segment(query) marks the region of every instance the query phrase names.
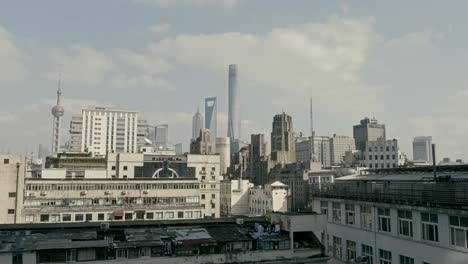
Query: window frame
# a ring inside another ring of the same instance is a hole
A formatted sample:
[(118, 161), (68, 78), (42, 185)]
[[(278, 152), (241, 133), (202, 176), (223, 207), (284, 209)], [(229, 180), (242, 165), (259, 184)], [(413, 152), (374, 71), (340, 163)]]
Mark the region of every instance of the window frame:
[[(379, 208), (377, 209), (378, 223), (378, 231), (382, 232), (391, 233), (391, 216), (390, 208)], [(388, 211), (388, 215), (387, 213)]]

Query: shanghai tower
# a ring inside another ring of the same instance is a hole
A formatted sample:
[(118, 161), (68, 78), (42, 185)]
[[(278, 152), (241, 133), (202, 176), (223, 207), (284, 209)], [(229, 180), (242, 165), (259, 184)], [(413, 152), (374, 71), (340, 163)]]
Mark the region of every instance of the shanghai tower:
[(237, 142), (240, 137), (240, 125), (241, 127), (240, 120), (240, 91), (238, 86), (237, 71), (237, 65), (232, 63), (229, 67), (229, 78), (228, 82), (229, 96), (228, 123), (227, 136), (230, 138), (231, 144)]

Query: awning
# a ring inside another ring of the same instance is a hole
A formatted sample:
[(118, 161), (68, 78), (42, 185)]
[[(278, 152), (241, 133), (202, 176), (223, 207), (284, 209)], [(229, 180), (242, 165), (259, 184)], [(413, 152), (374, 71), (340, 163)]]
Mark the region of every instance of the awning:
[(122, 210), (116, 210), (118, 211), (114, 211), (114, 216), (116, 216), (123, 217), (124, 215), (124, 211)]

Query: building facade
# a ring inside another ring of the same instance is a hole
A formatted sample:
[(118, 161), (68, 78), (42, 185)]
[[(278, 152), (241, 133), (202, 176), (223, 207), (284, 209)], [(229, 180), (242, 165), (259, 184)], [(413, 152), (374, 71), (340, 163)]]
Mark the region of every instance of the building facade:
[(216, 149), (217, 127), (217, 99), (216, 97), (212, 97), (210, 98), (206, 98), (205, 101), (205, 129), (209, 129), (211, 133), (211, 146), (213, 153), (216, 153)]
[(352, 151), (356, 150), (355, 148), (356, 144), (354, 138), (353, 138), (346, 136), (342, 136), (334, 134), (330, 139), (331, 163), (331, 165), (336, 166), (338, 166), (342, 164), (345, 156), (346, 151)]
[(253, 216), (260, 215), (265, 215), (269, 213), (276, 212), (288, 212), (288, 186), (278, 181), (275, 182), (270, 184), (263, 185), (264, 187), (260, 186), (254, 187), (249, 190), (249, 215)]
[(199, 135), (199, 136), (196, 140), (192, 140), (190, 146), (190, 153), (193, 154), (197, 154), (208, 155), (213, 153), (212, 142), (211, 138), (213, 137), (210, 130), (206, 129), (201, 129)]
[(293, 128), (293, 124), (292, 117), (283, 112), (283, 113), (274, 116), (272, 125), (271, 140), (271, 153), (272, 159), (282, 164), (287, 164), (296, 162), (295, 137)]
[(366, 117), (360, 121), (360, 124), (353, 126), (353, 136), (355, 140), (356, 148), (357, 150), (364, 151), (366, 146), (366, 142), (381, 141), (386, 141), (386, 132), (385, 125), (381, 124), (374, 118), (371, 119)]
[(432, 137), (428, 136), (430, 137), (415, 137), (413, 141), (413, 161), (418, 162), (422, 162), (428, 164), (432, 164), (433, 157), (432, 156)]
[(203, 116), (200, 112), (198, 108), (197, 111), (193, 117), (192, 120), (192, 140), (195, 140), (199, 137), (200, 131), (203, 127), (204, 129)]
[(405, 164), (406, 162), (406, 157), (399, 149), (397, 139), (392, 140), (367, 142), (366, 147), (360, 165), (371, 169), (396, 168)]
[(156, 147), (167, 147), (169, 142), (169, 138), (168, 140), (169, 134), (169, 126), (166, 124), (161, 124), (163, 125), (159, 125), (155, 126), (155, 141), (154, 143)]
[(431, 173), (418, 172), (414, 171), (390, 174), (380, 174), (364, 176), (360, 175), (348, 176), (336, 179), (334, 183), (313, 194), (313, 210), (327, 216), (327, 231), (321, 235), (322, 244), (326, 245), (327, 253), (334, 258), (331, 263), (446, 263), (460, 264), (465, 263), (468, 252), (468, 211), (458, 206), (468, 202), (463, 194), (466, 190), (466, 173), (460, 172), (446, 172), (453, 177), (448, 181), (431, 181)]
[(221, 182), (221, 186), (220, 193), (221, 197), (220, 201), (221, 205), (220, 213), (222, 217), (234, 216), (249, 215), (249, 195), (250, 190), (255, 185), (248, 180), (224, 180)]
[[(314, 144), (311, 144), (311, 137), (298, 137), (296, 141), (296, 158), (298, 162), (308, 163), (312, 161), (318, 162), (324, 167), (331, 167), (331, 144), (330, 137), (324, 136), (313, 136)], [(314, 148), (314, 153), (312, 152), (312, 148)]]
[(266, 179), (268, 175), (268, 172), (265, 172), (262, 168), (263, 164), (267, 158), (266, 147), (266, 143), (265, 139), (264, 134), (251, 134), (250, 155), (250, 178), (254, 184), (258, 185), (262, 185), (266, 183)]
[(231, 146), (229, 137), (218, 137), (216, 141), (219, 156), (220, 156), (220, 170), (221, 175), (226, 175), (230, 166), (231, 154), (230, 148)]
[(236, 64), (229, 65), (228, 82), (229, 102), (228, 117), (228, 121), (227, 136), (230, 138), (231, 142), (235, 142), (235, 141), (240, 139), (241, 128), (240, 109), (240, 90), (238, 86), (238, 72), (237, 70), (238, 68)]

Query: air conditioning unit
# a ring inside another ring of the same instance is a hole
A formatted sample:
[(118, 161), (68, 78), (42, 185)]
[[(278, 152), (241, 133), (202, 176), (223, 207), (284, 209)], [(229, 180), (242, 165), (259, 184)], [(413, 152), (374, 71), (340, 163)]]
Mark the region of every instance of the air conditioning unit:
[(27, 195), (30, 197), (36, 197), (36, 193), (35, 192), (31, 192)]
[(122, 190), (121, 195), (126, 195), (126, 193), (127, 192), (123, 191)]
[(40, 196), (46, 196), (46, 192), (42, 192), (41, 191)]
[(240, 218), (238, 218), (237, 220), (236, 218), (236, 223), (239, 225), (243, 225), (244, 223), (244, 219)]
[(83, 196), (84, 196), (88, 193), (85, 191), (81, 191), (80, 195)]
[(144, 192), (143, 190), (143, 194), (148, 194), (148, 191), (145, 190)]
[(109, 195), (113, 194), (109, 191), (105, 191), (105, 193), (104, 191), (105, 195)]
[(211, 203), (213, 204), (216, 204), (216, 199), (211, 199)]

